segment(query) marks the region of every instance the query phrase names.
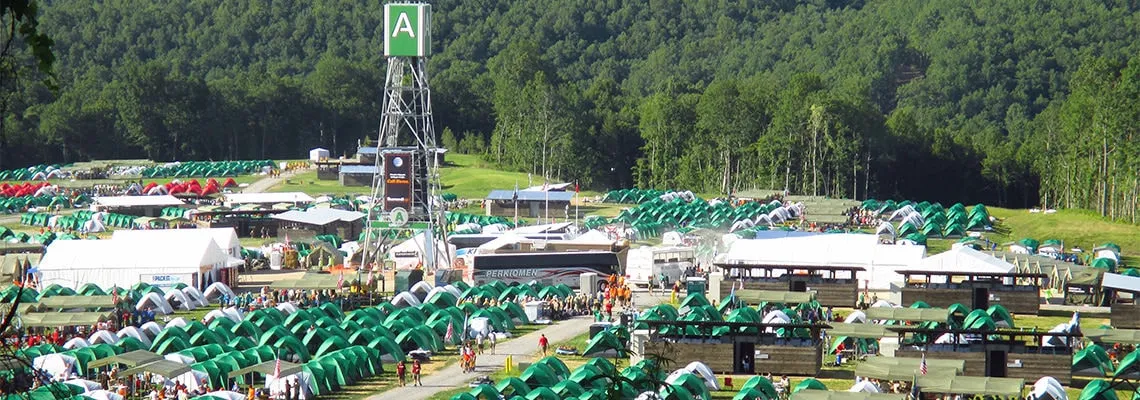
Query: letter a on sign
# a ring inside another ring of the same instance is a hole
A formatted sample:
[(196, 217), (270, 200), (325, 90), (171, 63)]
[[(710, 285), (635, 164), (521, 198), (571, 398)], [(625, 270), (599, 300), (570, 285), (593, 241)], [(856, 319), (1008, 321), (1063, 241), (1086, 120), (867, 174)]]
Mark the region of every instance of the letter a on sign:
[(399, 15), (392, 34), (393, 38), (397, 37), (402, 32), (406, 32), (411, 38), (415, 38), (415, 32), (413, 28), (410, 20), (406, 12), (399, 13)]

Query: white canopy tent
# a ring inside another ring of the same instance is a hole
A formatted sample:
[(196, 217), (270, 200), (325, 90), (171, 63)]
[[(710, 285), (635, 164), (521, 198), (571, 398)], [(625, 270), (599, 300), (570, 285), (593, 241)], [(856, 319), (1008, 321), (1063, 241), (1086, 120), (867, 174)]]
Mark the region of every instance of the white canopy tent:
[(830, 266), (861, 267), (865, 269), (856, 273), (856, 278), (869, 284), (871, 289), (885, 290), (890, 288), (890, 283), (901, 279), (894, 271), (912, 268), (920, 262), (925, 254), (925, 246), (901, 246), (880, 244), (876, 235), (858, 234), (816, 234), (796, 237), (789, 232), (777, 232), (790, 237), (766, 239), (741, 239), (732, 243), (723, 259), (724, 264), (767, 265), (789, 267), (823, 267)]
[(218, 271), (229, 266), (231, 258), (207, 236), (188, 237), (177, 242), (154, 236), (141, 236), (130, 240), (87, 240), (53, 241), (38, 267), (39, 277), (44, 286), (55, 284), (76, 289), (87, 283), (93, 283), (101, 287), (130, 287), (136, 283), (143, 282), (166, 289), (180, 283), (201, 288), (216, 280)]
[[(982, 273), (993, 273), (1000, 274), (1009, 273), (1016, 269), (1014, 265), (969, 247), (960, 247), (925, 258), (921, 262), (917, 267), (909, 270), (915, 271), (939, 273), (947, 272)], [(931, 276), (933, 283), (945, 283), (945, 277)]]
[(450, 255), (455, 254), (455, 246), (440, 240), (428, 240), (428, 232), (424, 231), (401, 243), (389, 249), (387, 253), (389, 258), (395, 262), (396, 269), (401, 270), (413, 269), (420, 265), (427, 266), (425, 254), (434, 253), (436, 266), (451, 266)]
[(236, 232), (233, 228), (199, 228), (195, 229), (162, 229), (140, 230), (116, 230), (112, 235), (112, 240), (127, 240), (148, 242), (156, 240), (165, 241), (175, 241), (192, 240), (201, 237), (207, 237), (212, 239), (216, 245), (232, 257), (241, 258), (241, 251), (242, 247)]

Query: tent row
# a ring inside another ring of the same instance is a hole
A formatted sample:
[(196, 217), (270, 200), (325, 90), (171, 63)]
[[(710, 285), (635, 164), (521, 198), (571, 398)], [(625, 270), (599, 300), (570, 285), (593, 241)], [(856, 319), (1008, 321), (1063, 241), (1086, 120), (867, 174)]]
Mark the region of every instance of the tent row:
[[(872, 200), (864, 201), (864, 210), (872, 210), (879, 215), (889, 215), (883, 223), (877, 228), (876, 233), (880, 235), (889, 235), (896, 238), (917, 234), (921, 234), (927, 237), (967, 237), (967, 231), (979, 231), (989, 229), (992, 225), (988, 212), (983, 205), (979, 204), (969, 211), (961, 203), (957, 203), (947, 209), (943, 209), (939, 203), (930, 204), (925, 202), (914, 204), (909, 202), (890, 210)], [(880, 208), (865, 208), (878, 205)]]
[(140, 173), (144, 178), (178, 177), (214, 177), (231, 176), (256, 173), (261, 172), (265, 167), (273, 168), (277, 165), (271, 160), (258, 160), (254, 161), (195, 161), (170, 163), (146, 168)]
[[(744, 302), (732, 295), (722, 300), (719, 307), (713, 307), (703, 294), (695, 293), (688, 295), (680, 304), (680, 309), (688, 309), (683, 315), (676, 308), (669, 304), (661, 304), (645, 310), (634, 325), (636, 329), (649, 329), (648, 321), (680, 321), (695, 322), (702, 321), (765, 324), (796, 324), (805, 322), (801, 319), (802, 311), (809, 310), (822, 311), (818, 302), (813, 300), (792, 306), (774, 302), (763, 302), (754, 308), (743, 304)], [(708, 336), (720, 336), (730, 333), (732, 328), (725, 326), (719, 326), (707, 332), (693, 325), (683, 327), (667, 325), (657, 325), (657, 333), (664, 335), (679, 335), (699, 337)], [(803, 328), (767, 327), (765, 331), (786, 338), (810, 338), (810, 332)], [(737, 327), (738, 333), (758, 334), (758, 327)], [(767, 314), (761, 315), (759, 310), (771, 309)]]
[(803, 203), (784, 204), (776, 199), (768, 203), (750, 202), (734, 207), (727, 202), (717, 200), (707, 201), (687, 194), (692, 193), (684, 192), (680, 194), (668, 193), (646, 201), (635, 207), (623, 210), (613, 219), (593, 218), (586, 220), (586, 227), (591, 229), (610, 224), (624, 224), (630, 226), (641, 237), (658, 237), (664, 228), (673, 227), (690, 227), (715, 229), (744, 230), (760, 226), (773, 227), (794, 219), (803, 214)]
[(48, 165), (40, 164), (25, 168), (21, 168), (9, 170), (4, 170), (0, 171), (0, 181), (17, 181), (40, 180), (45, 180), (57, 177), (62, 173), (61, 169), (65, 165), (55, 164)]
[[(704, 364), (694, 363), (667, 375), (652, 360), (646, 359), (620, 370), (606, 358), (594, 358), (571, 371), (562, 361), (555, 357), (546, 357), (531, 365), (518, 376), (507, 377), (494, 384), (483, 384), (451, 397), (452, 400), (469, 400), (493, 398), (539, 400), (584, 399), (608, 399), (615, 393), (620, 398), (629, 399), (638, 398), (648, 392), (658, 395), (661, 399), (709, 399), (711, 391), (719, 389), (715, 378)], [(755, 383), (748, 389), (769, 390), (774, 397), (775, 391), (770, 382), (766, 386)]]

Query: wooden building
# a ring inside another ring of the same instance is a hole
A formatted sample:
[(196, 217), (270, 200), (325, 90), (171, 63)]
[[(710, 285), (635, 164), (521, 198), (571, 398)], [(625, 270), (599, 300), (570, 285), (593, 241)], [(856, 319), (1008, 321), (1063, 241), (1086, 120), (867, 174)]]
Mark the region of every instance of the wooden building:
[(1045, 275), (1033, 273), (992, 273), (945, 271), (940, 272), (930, 271), (901, 270), (896, 272), (904, 276), (904, 286), (901, 290), (903, 306), (909, 306), (917, 301), (922, 301), (933, 307), (948, 307), (956, 303), (976, 309), (985, 309), (992, 303), (999, 303), (1012, 313), (1035, 315), (1039, 312), (1041, 302), (1040, 291), (1044, 285)]
[[(720, 374), (743, 374), (748, 375), (768, 373), (779, 375), (816, 376), (822, 368), (822, 359), (825, 345), (821, 338), (821, 331), (828, 325), (810, 324), (780, 324), (740, 323), (716, 321), (662, 321), (642, 320), (650, 329), (633, 332), (635, 336), (639, 334), (647, 336), (631, 342), (634, 346), (633, 353), (639, 355), (661, 355), (673, 360), (676, 365), (685, 365), (693, 361), (702, 361), (714, 372)], [(766, 332), (769, 328), (806, 329), (811, 333), (809, 338), (780, 338), (777, 334)], [(693, 327), (706, 335), (667, 335), (658, 333), (664, 326), (673, 326), (679, 332), (691, 331)], [(712, 337), (712, 332), (726, 328), (727, 333)], [(757, 333), (745, 333), (744, 329)]]
[(270, 216), (288, 211), (280, 209), (262, 209), (232, 210), (222, 207), (216, 207), (207, 210), (200, 209), (189, 217), (199, 228), (234, 228), (239, 237), (273, 237), (277, 235), (279, 221), (270, 218)]
[(362, 220), (367, 215), (359, 212), (327, 208), (311, 208), (304, 211), (292, 210), (271, 216), (271, 218), (280, 222), (279, 230), (290, 229), (298, 229), (311, 231), (318, 235), (334, 234), (342, 238), (354, 239), (360, 236), (363, 226)]
[(571, 192), (550, 191), (512, 190), (494, 190), (489, 193), (484, 202), (487, 215), (510, 217), (515, 215), (516, 205), (519, 217), (540, 218), (550, 217), (559, 219), (563, 218), (570, 219), (572, 211), (570, 206), (575, 193)]
[(723, 280), (719, 284), (712, 284), (711, 287), (718, 290), (720, 298), (726, 298), (735, 286), (736, 290), (754, 290), (804, 292), (812, 291), (816, 292), (816, 298), (822, 306), (843, 307), (856, 307), (859, 285), (856, 273), (866, 270), (862, 267), (848, 266), (786, 266), (733, 263), (716, 264), (723, 272)]
[(362, 186), (371, 187), (375, 178), (379, 173), (379, 168), (374, 165), (351, 165), (345, 164), (340, 167), (339, 174), (339, 181), (342, 186)]
[(1140, 304), (1135, 303), (1140, 291), (1140, 277), (1111, 273), (1104, 273), (1101, 282), (1101, 291), (1112, 295), (1111, 312), (1111, 323), (1114, 328), (1123, 329), (1140, 329)]
[[(990, 331), (968, 330), (957, 330), (945, 328), (925, 329), (914, 327), (891, 327), (887, 329), (899, 333), (901, 347), (893, 353), (895, 357), (921, 358), (924, 354), (929, 358), (965, 361), (963, 375), (1005, 378), (1017, 378), (1035, 381), (1044, 375), (1054, 377), (1063, 385), (1070, 385), (1072, 380), (1073, 345), (1051, 346), (1041, 346), (1046, 337), (1052, 337), (1062, 342), (1075, 344), (1081, 340), (1081, 333), (1055, 333), (999, 329)], [(951, 334), (955, 340), (951, 343), (931, 343), (946, 334)], [(925, 342), (915, 342), (918, 337), (924, 338)]]

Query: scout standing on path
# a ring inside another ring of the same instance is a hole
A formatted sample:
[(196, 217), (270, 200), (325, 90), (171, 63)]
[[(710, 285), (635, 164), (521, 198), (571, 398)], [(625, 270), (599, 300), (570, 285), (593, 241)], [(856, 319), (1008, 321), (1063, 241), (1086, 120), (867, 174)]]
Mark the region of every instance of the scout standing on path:
[(413, 362), (412, 369), (413, 381), (415, 386), (422, 386), (421, 377), (421, 365), (418, 359)]
[(401, 361), (397, 365), (397, 373), (400, 386), (406, 386), (406, 367), (405, 363)]
[(545, 336), (545, 334), (542, 334), (539, 340), (539, 346), (541, 347), (542, 353), (545, 358), (546, 354), (547, 356), (548, 340)]

